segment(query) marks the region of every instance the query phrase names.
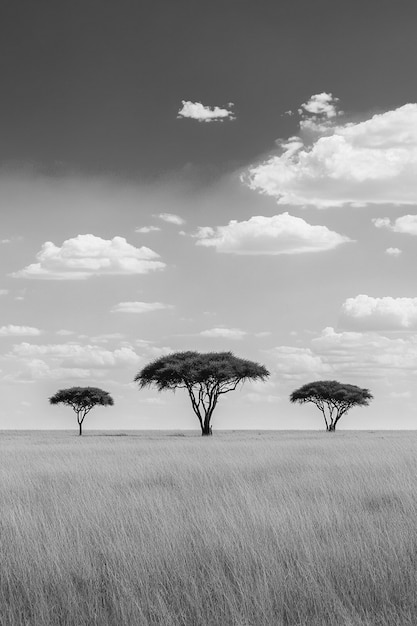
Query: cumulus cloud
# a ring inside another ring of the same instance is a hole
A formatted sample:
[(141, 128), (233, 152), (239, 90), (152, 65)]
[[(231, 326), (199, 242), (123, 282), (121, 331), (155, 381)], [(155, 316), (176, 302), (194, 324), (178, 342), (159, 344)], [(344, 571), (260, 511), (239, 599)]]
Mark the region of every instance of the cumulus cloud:
[(385, 253), (390, 256), (397, 257), (401, 255), (402, 254), (402, 250), (398, 248), (392, 247), (390, 247), (385, 250)]
[[(334, 102), (315, 96), (300, 110), (310, 112), (317, 111), (325, 123), (313, 119), (313, 124), (300, 122), (300, 137), (294, 137), (280, 142), (279, 153), (252, 167), (242, 176), (242, 180), (252, 189), (276, 198), (279, 203), (299, 206), (310, 205), (321, 208), (342, 206), (346, 204), (360, 206), (368, 204), (415, 204), (417, 200), (417, 104), (411, 103), (390, 111), (376, 115), (362, 122), (337, 124), (338, 119), (335, 115)], [(318, 136), (306, 131), (317, 130)]]
[(64, 365), (65, 368), (77, 369), (98, 368), (114, 368), (138, 365), (139, 357), (131, 347), (122, 347), (111, 351), (95, 345), (82, 345), (74, 343), (37, 345), (24, 342), (13, 346), (12, 355), (21, 358), (30, 359), (43, 358), (49, 358), (53, 361)]
[(154, 216), (158, 218), (165, 222), (177, 225), (181, 225), (185, 224), (185, 220), (179, 216), (175, 214), (169, 213), (162, 213)]
[(311, 344), (307, 347), (280, 346), (264, 352), (269, 369), (277, 375), (277, 380), (293, 381), (295, 383), (317, 379), (339, 379), (366, 387), (371, 380), (383, 379), (389, 381), (393, 378), (403, 378), (405, 382), (411, 373), (417, 372), (417, 334), (391, 338), (376, 332), (338, 331), (332, 327), (327, 327), (316, 337), (312, 339)]
[(325, 133), (331, 128), (335, 118), (344, 112), (338, 110), (338, 105), (339, 99), (334, 97), (331, 93), (322, 92), (322, 93), (313, 95), (307, 102), (302, 104), (298, 111), (301, 116), (300, 127), (301, 130), (315, 133)]
[(25, 369), (19, 373), (14, 380), (22, 382), (28, 381), (29, 382), (40, 380), (83, 380), (91, 378), (99, 378), (103, 376), (103, 372), (89, 369), (57, 367), (52, 367), (42, 359), (30, 359), (25, 364)]
[(135, 302), (122, 302), (114, 306), (111, 310), (112, 313), (135, 313), (140, 314), (160, 310), (172, 308), (172, 305), (170, 305), (158, 302), (143, 302), (137, 301)]
[(392, 221), (388, 217), (380, 218), (376, 218), (372, 220), (374, 224), (377, 228), (384, 228), (397, 233), (408, 234), (412, 235), (417, 236), (417, 215), (404, 215)]
[(32, 264), (12, 275), (19, 278), (46, 279), (84, 279), (100, 275), (115, 275), (144, 274), (154, 270), (163, 269), (165, 264), (157, 260), (159, 256), (156, 252), (146, 247), (137, 248), (127, 242), (125, 238), (117, 236), (110, 240), (106, 240), (91, 234), (86, 234), (64, 241), (60, 248), (51, 242), (45, 242), (37, 256), (37, 263)]
[(236, 340), (241, 340), (247, 335), (246, 331), (240, 329), (234, 328), (217, 327), (211, 329), (205, 330), (200, 333), (201, 336), (211, 338), (220, 338)]
[(401, 298), (385, 297), (376, 298), (363, 294), (352, 298), (348, 298), (342, 306), (342, 310), (341, 321), (345, 327), (352, 328), (378, 330), (412, 330), (417, 329), (417, 298), (409, 298), (405, 297)]
[(328, 364), (324, 362), (320, 355), (316, 354), (309, 348), (289, 346), (279, 346), (265, 352), (271, 361), (273, 370), (285, 379), (300, 379), (308, 375), (312, 377), (319, 377), (332, 373), (332, 367)]
[(0, 336), (38, 336), (43, 332), (37, 328), (26, 326), (10, 325), (0, 327)]
[(343, 243), (351, 241), (348, 237), (339, 234), (323, 226), (310, 224), (301, 218), (284, 213), (270, 217), (255, 216), (246, 221), (239, 222), (235, 220), (230, 221), (228, 225), (214, 228), (208, 227), (200, 227), (195, 236), (198, 240), (197, 245), (215, 247), (218, 252), (246, 255), (271, 255), (304, 253), (330, 250)]
[(138, 233), (143, 234), (147, 234), (151, 232), (156, 232), (161, 230), (160, 227), (152, 226), (146, 226), (142, 227), (139, 227), (135, 229), (135, 232)]
[(183, 101), (182, 102), (182, 107), (178, 112), (177, 118), (187, 118), (196, 120), (199, 122), (221, 122), (227, 119), (230, 120), (234, 120), (235, 116), (232, 110), (233, 106), (233, 103), (228, 103), (228, 108), (223, 108), (216, 106), (212, 107), (203, 105), (203, 104), (199, 102)]
[(389, 377), (407, 374), (408, 370), (417, 371), (417, 335), (411, 335), (405, 338), (401, 337), (392, 338), (384, 336), (376, 332), (354, 332), (350, 331), (336, 332), (331, 326), (324, 329), (319, 337), (312, 340), (312, 347), (314, 352), (320, 354), (321, 359), (332, 367), (335, 372), (361, 378), (365, 376), (369, 378)]
[(322, 92), (322, 93), (313, 95), (306, 103), (303, 103), (298, 111), (300, 115), (304, 115), (306, 113), (318, 116), (323, 116), (327, 118), (334, 118), (338, 114), (337, 107), (338, 98), (333, 97), (331, 93)]

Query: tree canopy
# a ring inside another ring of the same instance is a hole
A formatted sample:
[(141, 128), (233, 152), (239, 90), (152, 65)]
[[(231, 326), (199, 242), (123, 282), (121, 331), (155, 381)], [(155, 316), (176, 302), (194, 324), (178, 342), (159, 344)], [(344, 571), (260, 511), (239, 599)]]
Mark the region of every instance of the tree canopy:
[(105, 406), (112, 406), (115, 402), (108, 392), (96, 387), (73, 387), (65, 389), (59, 390), (56, 394), (49, 398), (49, 402), (54, 405), (60, 403), (72, 407), (77, 416), (77, 421), (79, 425), (79, 435), (82, 435), (82, 424), (86, 416), (92, 408), (98, 405)]
[(231, 352), (218, 352), (202, 353), (191, 351), (173, 353), (159, 358), (144, 367), (137, 375), (134, 380), (139, 383), (140, 388), (155, 386), (159, 391), (166, 390), (187, 389), (190, 398), (193, 410), (199, 421), (203, 436), (211, 434), (211, 418), (220, 396), (236, 389), (239, 384), (249, 380), (265, 380), (269, 375), (268, 370), (260, 364), (234, 356)]
[(290, 396), (290, 402), (303, 404), (309, 402), (313, 403), (322, 412), (326, 426), (326, 431), (334, 431), (339, 420), (345, 414), (354, 406), (367, 406), (373, 397), (369, 390), (354, 385), (341, 383), (337, 381), (328, 381), (317, 381), (306, 384), (293, 392)]

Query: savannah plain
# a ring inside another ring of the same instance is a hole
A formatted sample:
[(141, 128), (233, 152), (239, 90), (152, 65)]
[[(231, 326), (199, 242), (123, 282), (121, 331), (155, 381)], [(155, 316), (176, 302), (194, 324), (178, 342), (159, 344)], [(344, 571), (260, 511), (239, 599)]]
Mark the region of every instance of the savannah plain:
[(0, 544), (1, 548), (0, 623), (4, 626), (105, 626), (109, 625), (218, 626), (368, 626), (414, 626), (417, 622), (417, 432), (215, 432), (213, 437), (201, 437), (197, 433), (155, 432), (108, 433), (87, 431), (81, 438), (75, 432), (2, 432), (0, 439)]

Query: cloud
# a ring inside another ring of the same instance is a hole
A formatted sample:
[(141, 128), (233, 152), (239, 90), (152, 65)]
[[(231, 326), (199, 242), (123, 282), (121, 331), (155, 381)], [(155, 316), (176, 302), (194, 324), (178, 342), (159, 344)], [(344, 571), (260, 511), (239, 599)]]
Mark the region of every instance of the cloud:
[(312, 378), (330, 374), (332, 371), (332, 367), (324, 362), (320, 355), (314, 354), (310, 348), (287, 346), (279, 346), (272, 349), (264, 351), (271, 361), (273, 370), (285, 379), (300, 379), (308, 375)]
[(122, 302), (112, 307), (111, 312), (114, 313), (133, 313), (140, 314), (154, 311), (158, 310), (169, 309), (173, 306), (158, 302), (137, 302)]
[(165, 222), (177, 225), (181, 225), (185, 224), (185, 220), (179, 216), (175, 214), (169, 213), (162, 213), (154, 216), (158, 218)]
[(389, 218), (376, 218), (372, 220), (374, 224), (377, 228), (385, 228), (393, 232), (412, 235), (417, 236), (417, 215), (405, 215), (398, 218), (392, 222)]
[(38, 336), (42, 334), (42, 331), (37, 328), (26, 326), (8, 325), (0, 327), (0, 336)]
[(152, 226), (143, 226), (145, 227), (136, 228), (135, 231), (137, 233), (143, 234), (147, 234), (151, 232), (156, 232), (161, 230), (160, 227)]
[(331, 326), (323, 330), (320, 336), (312, 340), (312, 348), (315, 353), (319, 354), (321, 359), (330, 366), (339, 374), (348, 374), (357, 378), (367, 377), (371, 379), (386, 376), (389, 380), (392, 376), (404, 375), (410, 370), (417, 372), (417, 335), (411, 335), (406, 338), (390, 338), (375, 332), (354, 332), (350, 331), (336, 332)]
[[(110, 376), (114, 385), (118, 379), (126, 381), (133, 378), (133, 371), (147, 362), (173, 352), (172, 348), (165, 346), (155, 346), (144, 340), (136, 340), (138, 354), (133, 348), (131, 344), (120, 340), (123, 336), (117, 333), (92, 337), (89, 344), (85, 345), (75, 342), (38, 345), (26, 342), (14, 345), (11, 351), (2, 358), (20, 367), (20, 370), (3, 378), (15, 382), (31, 382), (42, 379), (63, 380), (79, 379), (90, 380), (97, 378), (108, 380)], [(118, 341), (119, 347), (111, 349), (105, 345), (111, 341)]]
[(19, 373), (14, 379), (19, 382), (42, 380), (82, 380), (102, 377), (104, 373), (96, 370), (78, 368), (50, 367), (43, 359), (31, 359), (25, 363), (25, 369)]
[(65, 365), (63, 367), (72, 369), (103, 368), (108, 369), (113, 368), (134, 366), (138, 364), (139, 358), (132, 348), (128, 347), (122, 347), (111, 351), (95, 345), (82, 345), (74, 343), (37, 345), (24, 342), (14, 346), (11, 354), (16, 357), (27, 359), (40, 358), (50, 358), (54, 362)]
[(338, 110), (338, 105), (339, 99), (334, 97), (331, 93), (322, 92), (322, 93), (313, 95), (307, 102), (302, 104), (298, 111), (301, 116), (300, 127), (302, 131), (317, 133), (326, 133), (331, 128), (335, 118), (344, 112)]
[(310, 224), (301, 218), (284, 213), (270, 217), (255, 216), (246, 221), (239, 222), (235, 220), (230, 221), (228, 225), (214, 228), (208, 227), (200, 227), (196, 235), (198, 245), (216, 248), (218, 252), (245, 255), (271, 255), (304, 253), (330, 250), (343, 243), (351, 241), (348, 237), (339, 234), (330, 230), (324, 226)]
[[(318, 208), (335, 207), (346, 205), (361, 206), (368, 204), (415, 204), (417, 200), (417, 104), (411, 103), (390, 111), (376, 115), (362, 122), (337, 125), (332, 108), (332, 102), (317, 99), (302, 106), (319, 111), (321, 106), (324, 123), (314, 121), (312, 125), (302, 121), (300, 125), (300, 136), (280, 141), (279, 153), (250, 168), (241, 178), (251, 189), (276, 198), (279, 204), (302, 206), (312, 205)], [(319, 136), (311, 134), (311, 130), (317, 131)]]
[(188, 118), (196, 120), (199, 122), (223, 122), (225, 119), (234, 120), (235, 116), (232, 110), (233, 103), (228, 104), (229, 109), (223, 108), (216, 106), (212, 107), (206, 106), (199, 102), (182, 101), (182, 107), (178, 112), (177, 118)]
[(71, 280), (84, 279), (100, 275), (126, 275), (143, 274), (156, 270), (164, 268), (165, 264), (157, 260), (159, 256), (156, 252), (146, 247), (137, 248), (127, 242), (125, 238), (117, 236), (110, 240), (106, 240), (91, 234), (85, 234), (66, 240), (60, 248), (51, 242), (44, 243), (41, 250), (37, 255), (37, 263), (32, 264), (12, 275), (19, 278)]
[(304, 115), (306, 113), (316, 116), (323, 116), (329, 119), (336, 117), (338, 115), (337, 106), (339, 99), (334, 97), (331, 93), (322, 92), (322, 93), (313, 95), (306, 103), (303, 103), (298, 111), (300, 115)]
[(220, 338), (236, 340), (241, 340), (247, 335), (246, 331), (240, 330), (242, 329), (232, 328), (217, 327), (211, 329), (205, 330), (200, 333), (201, 336), (211, 338)]
[(392, 379), (401, 377), (406, 381), (410, 373), (417, 374), (417, 334), (402, 337), (390, 338), (375, 332), (336, 331), (331, 327), (327, 327), (311, 341), (310, 347), (280, 346), (264, 351), (269, 369), (276, 375), (275, 384), (281, 380), (299, 382), (321, 379), (338, 378), (365, 387), (372, 381), (384, 379), (388, 384)]
[(8, 295), (9, 291), (8, 289), (0, 289), (0, 296)]
[(385, 253), (390, 256), (397, 257), (401, 255), (402, 254), (402, 250), (398, 248), (392, 247), (390, 247), (385, 250)]
[(341, 321), (345, 327), (370, 330), (412, 330), (417, 329), (417, 298), (409, 298), (405, 297), (401, 298), (385, 297), (376, 298), (362, 294), (352, 298), (347, 299), (343, 305), (342, 310)]

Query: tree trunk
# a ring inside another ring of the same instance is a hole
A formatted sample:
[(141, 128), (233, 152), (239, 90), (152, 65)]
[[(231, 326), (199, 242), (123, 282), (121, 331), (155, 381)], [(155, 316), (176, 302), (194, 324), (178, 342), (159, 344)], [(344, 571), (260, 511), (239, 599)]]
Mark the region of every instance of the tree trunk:
[(209, 421), (205, 421), (202, 427), (202, 436), (211, 436), (212, 434), (212, 429)]
[(83, 435), (82, 434), (82, 422), (79, 422), (79, 436)]
[(332, 423), (330, 423), (327, 428), (326, 430), (329, 432), (335, 432), (336, 428), (336, 425)]

